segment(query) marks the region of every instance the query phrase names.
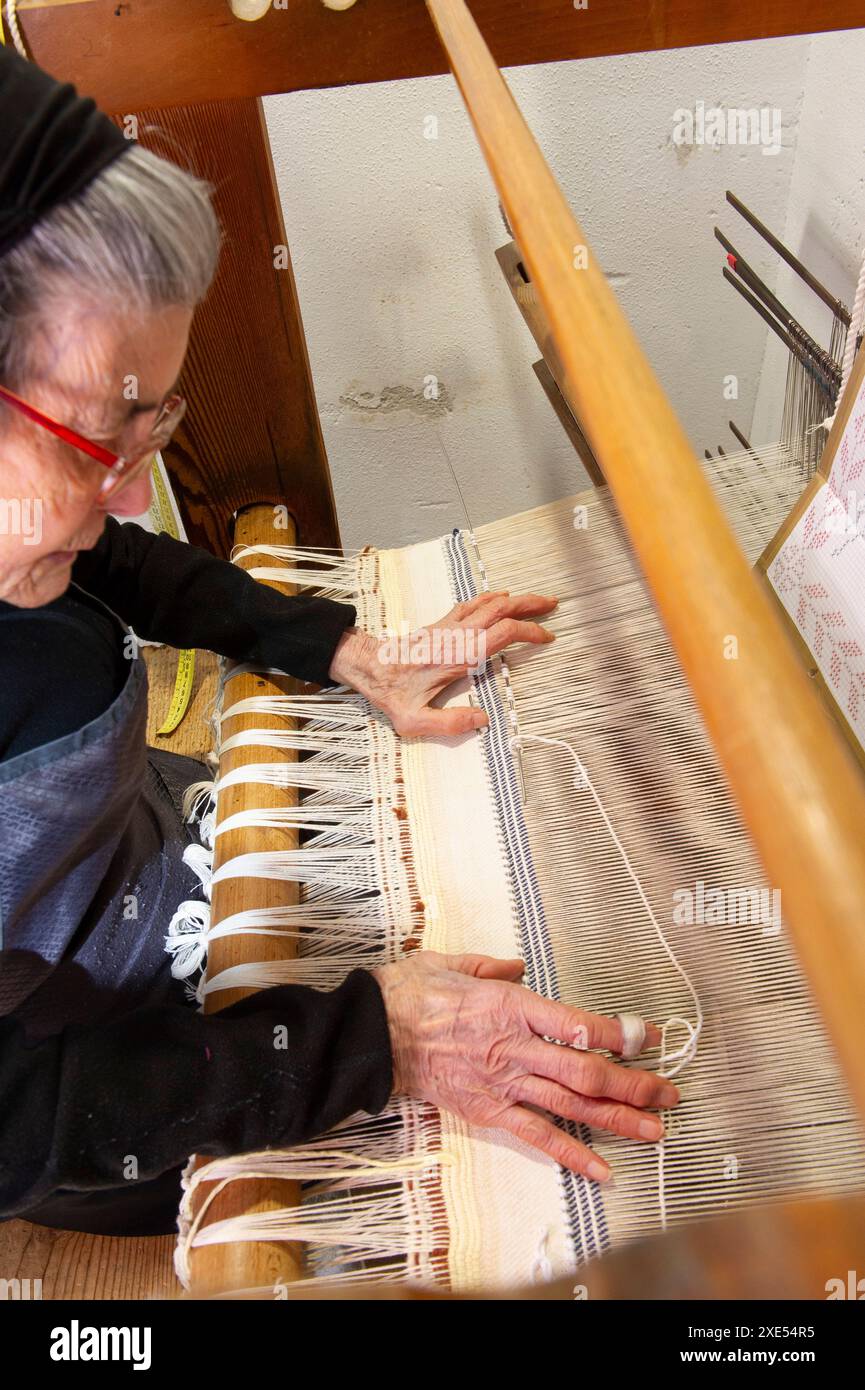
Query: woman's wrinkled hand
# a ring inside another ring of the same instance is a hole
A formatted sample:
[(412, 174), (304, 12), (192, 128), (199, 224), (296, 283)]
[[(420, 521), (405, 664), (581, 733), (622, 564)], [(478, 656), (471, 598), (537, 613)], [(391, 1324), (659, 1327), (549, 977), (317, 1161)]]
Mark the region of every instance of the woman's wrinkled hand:
[[(504, 1129), (573, 1171), (604, 1182), (611, 1172), (599, 1156), (556, 1126), (537, 1110), (635, 1139), (657, 1141), (663, 1136), (663, 1122), (646, 1109), (674, 1107), (680, 1098), (676, 1086), (649, 1071), (622, 1066), (588, 1049), (622, 1052), (622, 1031), (618, 1020), (578, 1010), (543, 998), (517, 983), (524, 971), (523, 962), (476, 955), (452, 956), (422, 951), (373, 971), (382, 991), (391, 1038), (395, 1091), (431, 1103), (477, 1126)], [(647, 1024), (646, 1047), (660, 1043), (660, 1030)]]
[(471, 705), (446, 709), (432, 708), (431, 701), (454, 681), (482, 668), (487, 660), (515, 642), (542, 644), (555, 640), (551, 632), (532, 619), (550, 613), (559, 602), (554, 598), (530, 594), (514, 597), (505, 592), (487, 593), (455, 606), (440, 622), (407, 635), (378, 638), (353, 627), (345, 632), (337, 646), (330, 669), (331, 679), (358, 691), (390, 718), (396, 733), (402, 736), (455, 736), (488, 725), (488, 715)]

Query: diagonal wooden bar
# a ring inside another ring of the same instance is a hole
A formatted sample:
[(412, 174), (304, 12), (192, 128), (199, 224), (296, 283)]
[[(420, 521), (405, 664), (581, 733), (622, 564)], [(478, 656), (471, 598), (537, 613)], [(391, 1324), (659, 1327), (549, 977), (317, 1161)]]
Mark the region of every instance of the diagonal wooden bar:
[(510, 290), (529, 330), (543, 355), (543, 360), (533, 368), (576, 451), (592, 483), (596, 486), (603, 485), (604, 479), (573, 411), (573, 403), (565, 398), (561, 388), (562, 374), (554, 343), (533, 286), (525, 281), (518, 246), (512, 241), (496, 250), (495, 255)]
[(865, 1117), (865, 930), (865, 785), (842, 740), (822, 708), (789, 641), (738, 546), (694, 458), (693, 451), (463, 0), (427, 0), (510, 224), (547, 317), (579, 419), (606, 478), (743, 815), (774, 887), (781, 889), (782, 909), (861, 1112)]

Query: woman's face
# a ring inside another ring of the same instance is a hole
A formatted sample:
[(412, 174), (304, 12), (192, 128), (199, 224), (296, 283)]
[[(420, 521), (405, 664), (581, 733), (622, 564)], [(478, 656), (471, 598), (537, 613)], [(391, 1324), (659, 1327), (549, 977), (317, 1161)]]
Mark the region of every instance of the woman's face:
[[(118, 453), (131, 451), (148, 439), (162, 401), (176, 385), (186, 351), (193, 310), (178, 305), (146, 313), (109, 311), (75, 302), (58, 305), (50, 329), (36, 332), (32, 355), (33, 369), (16, 394), (58, 422)], [(98, 497), (107, 472), (102, 465), (17, 412), (6, 409), (0, 436), (0, 599), (24, 608), (40, 607), (61, 595), (69, 585), (71, 567), (79, 551), (93, 548), (104, 530), (107, 512)], [(150, 478), (146, 473), (108, 503), (113, 514), (136, 517), (148, 509), (150, 501)]]

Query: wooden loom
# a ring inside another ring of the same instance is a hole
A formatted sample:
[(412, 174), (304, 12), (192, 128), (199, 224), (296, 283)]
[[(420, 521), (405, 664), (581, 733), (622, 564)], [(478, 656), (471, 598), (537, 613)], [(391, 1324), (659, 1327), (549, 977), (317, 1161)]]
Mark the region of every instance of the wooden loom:
[[(865, 1114), (861, 996), (865, 985), (865, 947), (856, 926), (865, 896), (865, 799), (860, 778), (820, 706), (693, 460), (693, 454), (590, 254), (587, 270), (573, 271), (573, 247), (586, 245), (461, 0), (428, 0), (428, 8), (466, 102), (554, 345), (548, 369), (574, 412), (612, 493), (765, 867), (784, 894), (790, 926), (861, 1112)], [(284, 358), (273, 362), (272, 342), (247, 309), (236, 321), (249, 336), (249, 383), (229, 379), (226, 404), (219, 375), (230, 376), (214, 307), (204, 306), (191, 353), (185, 388), (198, 407), (168, 462), (192, 538), (226, 550), (230, 515), (246, 505), (290, 501), (301, 543), (324, 546), (336, 541), (331, 495), (293, 283), (278, 279), (274, 296), (271, 276), (253, 285), (249, 300), (266, 316), (287, 307), (288, 341)], [(586, 14), (583, 52), (618, 51), (738, 38), (811, 29), (846, 27), (865, 19), (862, 6), (809, 15), (807, 26), (776, 3), (754, 21), (752, 6), (727, 6), (722, 19), (685, 17), (686, 6), (668, 5), (659, 29), (648, 35), (639, 6), (618, 5), (616, 23)], [(181, 65), (159, 63), (160, 78), (127, 59), (125, 89), (121, 46), (98, 68), (50, 60), (60, 30), (46, 10), (21, 6), (36, 60), (73, 79), (118, 113), (131, 103), (125, 93), (168, 102), (196, 92)], [(232, 170), (236, 185), (272, 174), (259, 114), (248, 101), (158, 112), (163, 129), (208, 140), (208, 163), (216, 129), (246, 137), (247, 170)], [(252, 1243), (228, 1248), (238, 1266), (228, 1271), (222, 1246), (196, 1253), (195, 1287), (202, 1292), (294, 1279), (299, 1255), (293, 1247)], [(500, 62), (576, 56), (556, 34), (556, 5), (530, 26), (540, 37), (532, 49), (497, 46)], [(245, 91), (287, 90), (291, 78), (265, 68), (279, 51), (254, 32), (246, 52)], [(432, 64), (428, 25), (422, 43), (388, 66), (380, 52), (363, 74), (345, 64), (328, 79), (342, 81), (411, 74), (416, 63)], [(226, 1190), (245, 1208), (288, 1204), (292, 1194), (260, 1182)], [(243, 513), (236, 539), (252, 546), (271, 542), (272, 506)], [(211, 973), (234, 961), (244, 942), (257, 960), (265, 953), (260, 939), (237, 937), (213, 943)], [(299, 413), (273, 421), (274, 401), (285, 400), (284, 378), (303, 385)], [(274, 207), (258, 196), (250, 203), (263, 237), (279, 244)], [(327, 24), (351, 26), (355, 16), (321, 16), (314, 6), (298, 7), (312, 37)], [(81, 43), (100, 6), (71, 5), (71, 35), (81, 25)], [(719, 664), (716, 654), (731, 631), (739, 636), (742, 659)], [(417, 7), (381, 6), (405, 20), (401, 34), (416, 38)], [(268, 416), (277, 445), (263, 449), (250, 424)], [(247, 693), (263, 690), (270, 678), (238, 674), (231, 683)], [(492, 33), (505, 23), (486, 6), (474, 6), (483, 27)], [(167, 14), (159, 48), (185, 42)], [(303, 52), (301, 85), (322, 85), (309, 66), (314, 45)], [(250, 287), (237, 278), (232, 313)], [(240, 271), (229, 248), (226, 281)], [(222, 7), (201, 5), (201, 22)], [(220, 462), (238, 446), (233, 469)], [(254, 905), (236, 883), (237, 902)], [(221, 434), (226, 407), (235, 422)], [(272, 832), (256, 832), (261, 850)], [(777, 813), (786, 800), (794, 808), (788, 816)], [(188, 6), (183, 26), (196, 23)], [(207, 505), (211, 485), (218, 506)], [(214, 903), (215, 919), (228, 906)]]

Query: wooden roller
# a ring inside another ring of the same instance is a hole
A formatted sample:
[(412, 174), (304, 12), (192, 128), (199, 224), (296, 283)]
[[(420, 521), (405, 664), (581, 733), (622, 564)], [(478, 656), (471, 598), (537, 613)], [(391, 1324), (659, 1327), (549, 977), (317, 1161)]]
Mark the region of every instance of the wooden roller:
[[(291, 1242), (241, 1242), (204, 1246), (190, 1252), (192, 1295), (203, 1296), (232, 1290), (288, 1283), (301, 1277), (302, 1247)], [(241, 1179), (229, 1183), (211, 1204), (202, 1225), (240, 1215), (298, 1205), (300, 1184), (291, 1180)], [(298, 903), (299, 886), (285, 881), (234, 878), (213, 887), (211, 919), (212, 927), (236, 912)], [(292, 957), (297, 953), (294, 937), (244, 934), (217, 938), (208, 948), (207, 979), (237, 964)], [(215, 839), (214, 871), (238, 854), (298, 848), (298, 831), (288, 828), (258, 828), (231, 831)], [(246, 810), (297, 805), (297, 789), (249, 783), (227, 788), (218, 798), (217, 825), (233, 814)], [(238, 517), (234, 536), (238, 545), (295, 544), (295, 523), (274, 533), (272, 506), (251, 507)], [(225, 682), (224, 709), (247, 697), (297, 694), (302, 685), (290, 677), (238, 673)], [(219, 776), (249, 763), (297, 761), (297, 751), (251, 746), (239, 747), (220, 756)], [(269, 727), (285, 731), (297, 723), (284, 717), (249, 714), (234, 716), (222, 724), (223, 738), (247, 729)], [(206, 995), (205, 1013), (222, 1009), (255, 991), (237, 987)], [(213, 1186), (203, 1182), (196, 1195), (196, 1214)], [(252, 555), (240, 562), (246, 570), (262, 563), (261, 557)], [(269, 586), (287, 594), (294, 593), (294, 586), (272, 582)]]

